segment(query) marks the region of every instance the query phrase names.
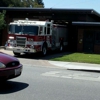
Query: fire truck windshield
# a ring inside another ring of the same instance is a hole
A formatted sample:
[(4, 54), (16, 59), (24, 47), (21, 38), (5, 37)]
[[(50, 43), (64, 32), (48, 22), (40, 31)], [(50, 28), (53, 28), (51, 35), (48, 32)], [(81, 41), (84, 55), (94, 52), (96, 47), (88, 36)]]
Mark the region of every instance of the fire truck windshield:
[(31, 35), (29, 34), (34, 35), (38, 35), (38, 31), (39, 27), (37, 26), (27, 26), (23, 25), (25, 26), (19, 25), (21, 26), (17, 25), (10, 25), (9, 28), (9, 34), (26, 34)]

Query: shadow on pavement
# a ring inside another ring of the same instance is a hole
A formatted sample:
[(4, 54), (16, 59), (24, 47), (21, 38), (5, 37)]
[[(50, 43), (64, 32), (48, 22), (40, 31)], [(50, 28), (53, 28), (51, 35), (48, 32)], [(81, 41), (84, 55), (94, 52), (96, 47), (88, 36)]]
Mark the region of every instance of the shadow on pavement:
[(100, 73), (100, 70), (96, 70), (86, 69), (68, 69), (66, 70), (78, 71), (87, 72), (91, 72)]
[(29, 85), (30, 84), (19, 82), (7, 81), (8, 82), (3, 82), (1, 83), (0, 81), (0, 94), (7, 94), (17, 92), (22, 90), (28, 87)]
[(24, 58), (29, 59), (34, 59), (39, 60), (37, 59), (45, 60), (49, 60), (53, 58), (63, 57), (61, 56), (72, 54), (72, 52), (59, 52), (61, 53), (54, 51), (53, 52), (49, 52), (46, 56), (42, 56), (41, 53), (27, 54), (23, 54), (19, 56), (14, 56), (18, 58), (22, 58), (26, 59)]

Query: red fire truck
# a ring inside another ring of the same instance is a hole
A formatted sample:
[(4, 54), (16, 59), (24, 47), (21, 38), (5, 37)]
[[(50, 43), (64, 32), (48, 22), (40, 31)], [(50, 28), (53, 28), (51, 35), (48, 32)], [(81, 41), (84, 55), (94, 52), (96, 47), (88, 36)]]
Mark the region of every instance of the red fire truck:
[(17, 20), (10, 23), (9, 26), (8, 39), (5, 46), (6, 49), (9, 49), (13, 51), (14, 55), (20, 55), (22, 53), (31, 53), (42, 52), (43, 55), (46, 55), (47, 54), (47, 50), (54, 50), (59, 49), (61, 52), (66, 45), (67, 47), (68, 41), (68, 31), (66, 26), (65, 25), (55, 24), (54, 25), (53, 21), (36, 21), (30, 20), (26, 19), (28, 20)]

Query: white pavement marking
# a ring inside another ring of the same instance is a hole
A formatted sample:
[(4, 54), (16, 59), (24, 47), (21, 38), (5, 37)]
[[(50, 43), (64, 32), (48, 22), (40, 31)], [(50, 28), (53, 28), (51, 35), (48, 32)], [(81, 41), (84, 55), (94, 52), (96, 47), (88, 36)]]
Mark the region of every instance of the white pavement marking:
[(59, 78), (63, 78), (67, 79), (65, 78), (76, 79), (83, 80), (92, 81), (96, 81), (100, 82), (100, 75), (95, 75), (83, 73), (70, 73), (64, 74), (63, 72), (57, 71), (48, 71), (50, 72), (43, 73), (40, 75), (47, 77), (54, 77)]
[(43, 73), (42, 76), (46, 76), (57, 77), (61, 77), (57, 74), (61, 73), (57, 71), (51, 71), (49, 72)]

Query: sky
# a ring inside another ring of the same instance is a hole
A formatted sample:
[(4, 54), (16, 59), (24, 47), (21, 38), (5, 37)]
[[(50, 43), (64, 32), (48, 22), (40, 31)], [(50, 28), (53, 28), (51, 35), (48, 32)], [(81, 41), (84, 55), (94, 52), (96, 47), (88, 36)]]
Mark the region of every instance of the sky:
[(100, 0), (43, 0), (45, 7), (46, 8), (61, 8), (64, 9), (62, 8), (69, 9), (92, 9), (99, 13), (100, 13)]

